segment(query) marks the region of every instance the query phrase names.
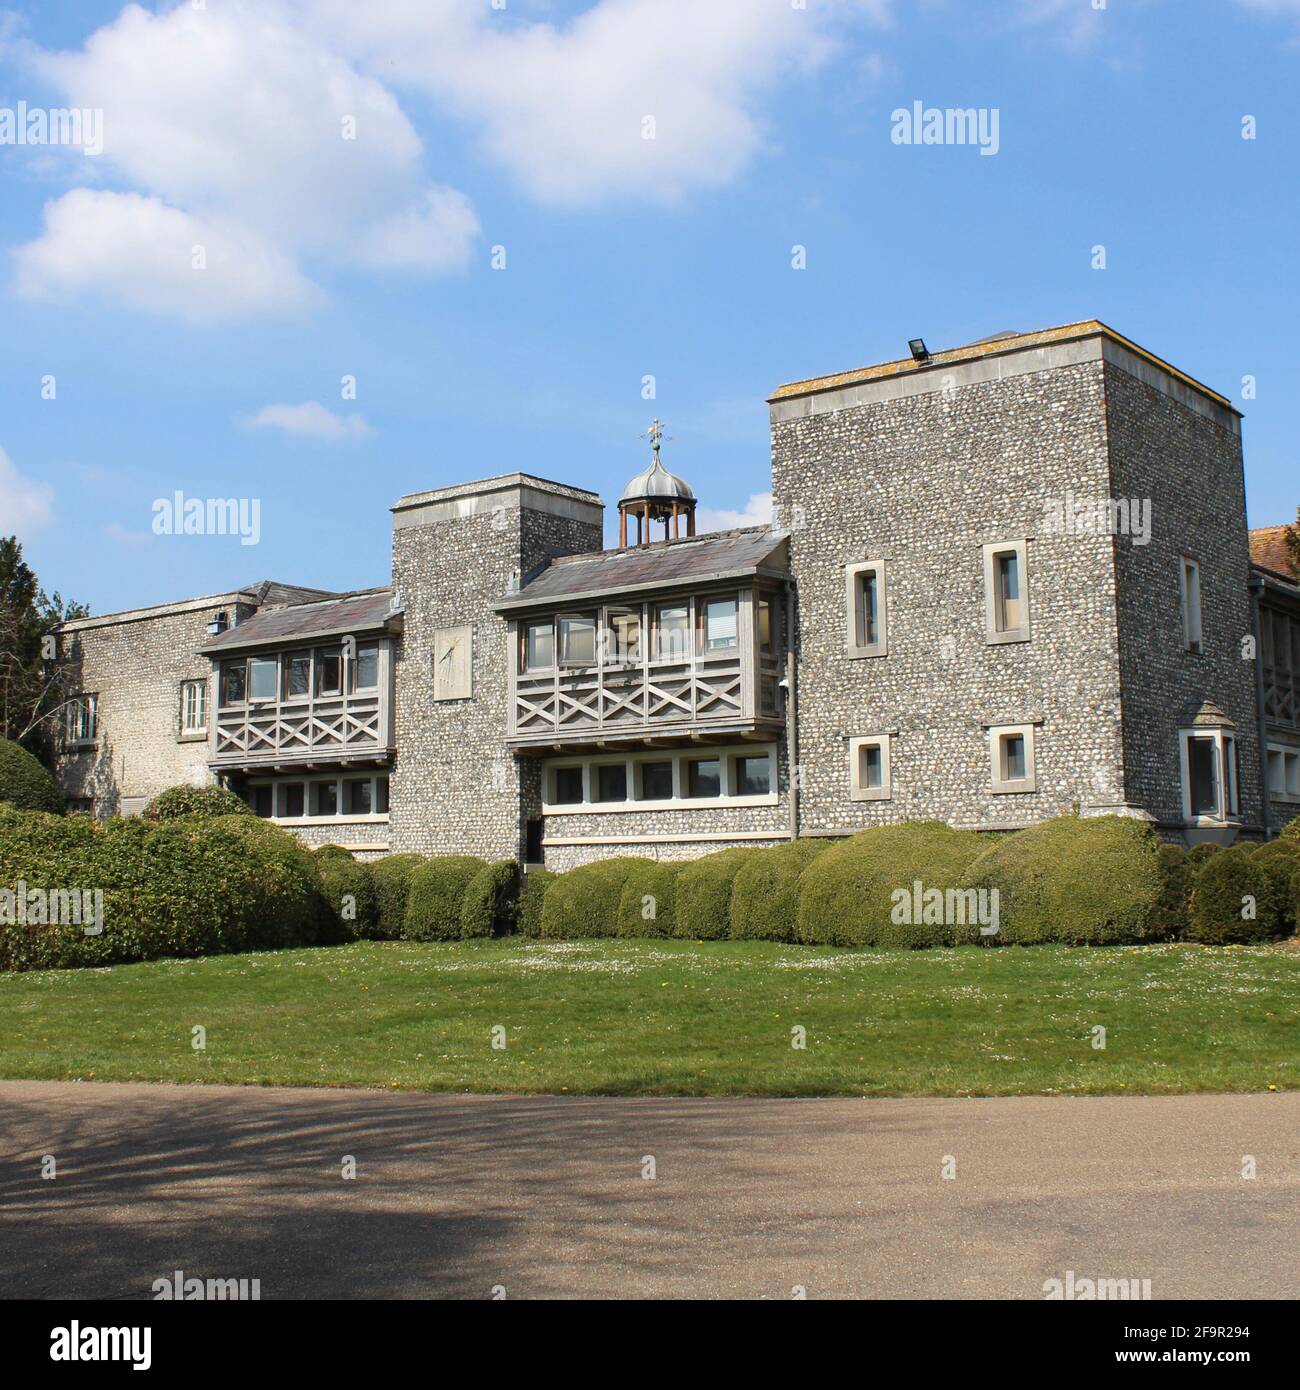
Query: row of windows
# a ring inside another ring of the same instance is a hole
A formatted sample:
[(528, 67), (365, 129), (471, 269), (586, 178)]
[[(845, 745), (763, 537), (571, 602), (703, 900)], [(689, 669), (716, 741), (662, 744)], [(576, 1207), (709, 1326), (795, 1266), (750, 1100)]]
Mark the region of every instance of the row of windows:
[[(552, 670), (557, 666), (585, 667), (640, 664), (644, 660), (683, 661), (693, 654), (703, 656), (729, 653), (739, 647), (739, 595), (729, 595), (679, 599), (663, 603), (606, 608), (599, 611), (565, 613), (520, 624), (520, 670), (527, 673)], [(757, 602), (758, 643), (764, 653), (775, 651), (772, 603), (761, 595)]]
[(325, 818), (387, 814), (389, 807), (389, 780), (387, 774), (366, 776), (342, 776), (333, 778), (281, 779), (251, 782), (242, 791), (243, 798), (259, 817), (281, 819)]
[(590, 806), (604, 809), (641, 804), (694, 803), (772, 796), (775, 789), (775, 749), (768, 747), (740, 752), (713, 750), (674, 755), (637, 755), (619, 759), (604, 758), (549, 764), (545, 770), (543, 791), (545, 808), (552, 810)]
[[(1036, 790), (1036, 772), (1033, 724), (992, 726), (988, 729), (990, 760), (990, 791), (1000, 794), (1032, 792)], [(850, 799), (862, 801), (892, 799), (891, 734), (877, 734), (849, 738)]]
[(379, 646), (375, 643), (355, 646), (355, 657), (350, 659), (341, 645), (267, 656), (254, 656), (221, 663), (219, 681), (220, 705), (224, 707), (248, 703), (304, 700), (315, 697), (342, 695), (345, 687), (349, 693), (378, 689), (379, 679)]

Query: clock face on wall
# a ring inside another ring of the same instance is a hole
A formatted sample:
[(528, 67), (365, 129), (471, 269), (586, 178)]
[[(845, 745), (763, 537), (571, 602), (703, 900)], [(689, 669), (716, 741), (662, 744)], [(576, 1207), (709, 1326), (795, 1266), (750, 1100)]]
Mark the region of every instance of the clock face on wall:
[(472, 694), (472, 627), (468, 625), (435, 629), (433, 646), (433, 680), (435, 700), (468, 699)]

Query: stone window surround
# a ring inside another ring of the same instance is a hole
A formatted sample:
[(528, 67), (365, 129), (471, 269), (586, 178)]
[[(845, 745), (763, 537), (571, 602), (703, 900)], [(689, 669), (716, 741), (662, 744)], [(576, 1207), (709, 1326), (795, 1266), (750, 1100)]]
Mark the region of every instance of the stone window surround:
[[(881, 559), (851, 563), (845, 566), (846, 650), (848, 656), (853, 659), (884, 657), (888, 652), (886, 561)], [(877, 599), (877, 641), (859, 645), (858, 639), (861, 591), (860, 576), (874, 573)]]
[[(1036, 793), (1036, 725), (1042, 721), (1032, 720), (1020, 723), (993, 724), (986, 726), (989, 744), (991, 791), (998, 795)], [(1025, 777), (1008, 781), (1002, 777), (1002, 742), (1006, 737), (1017, 735), (1024, 738)]]
[[(1300, 802), (1300, 746), (1269, 741), (1266, 746), (1269, 794), (1272, 799), (1280, 801)], [(1278, 788), (1274, 775), (1275, 766), (1281, 773), (1282, 786)]]
[[(1203, 622), (1202, 591), (1199, 561), (1187, 554), (1179, 554), (1179, 588), (1182, 629), (1182, 645), (1186, 651), (1198, 655), (1203, 653)], [(1190, 572), (1193, 582), (1193, 592), (1189, 593), (1188, 577)], [(1194, 603), (1189, 603), (1189, 598), (1194, 598)]]
[[(1204, 725), (1180, 728), (1178, 733), (1181, 806), (1184, 825), (1218, 827), (1237, 822), (1240, 814), (1238, 754), (1235, 731), (1229, 727)], [(1215, 770), (1219, 815), (1193, 815), (1191, 807), (1190, 742), (1194, 739), (1208, 739), (1214, 741), (1217, 757)]]
[[(343, 781), (370, 780), (372, 805), (376, 795), (376, 784), (380, 778), (388, 779), (392, 776), (389, 768), (371, 772), (341, 771), (332, 776), (319, 774), (283, 774), (275, 776), (254, 776), (247, 779), (244, 786), (271, 786), (273, 790), (273, 805), (279, 805), (279, 788), (290, 785), (304, 785), (304, 807), (310, 806), (309, 784), (313, 782), (334, 782), (337, 787), (338, 804), (343, 805)], [(275, 824), (287, 827), (299, 827), (374, 824), (387, 824), (390, 818), (389, 811), (365, 814), (307, 815), (296, 817), (276, 815), (264, 818)]]
[[(178, 722), (176, 739), (178, 743), (197, 742), (205, 742), (208, 738), (208, 724), (210, 692), (208, 678), (203, 676), (182, 679), (179, 684)], [(203, 724), (190, 729), (185, 726), (186, 687), (199, 685), (203, 691)]]
[[(985, 602), (985, 642), (990, 645), (1030, 641), (1031, 635), (1030, 588), (1027, 556), (1028, 536), (986, 543), (982, 547)], [(1018, 559), (1023, 611), (1023, 622), (1015, 628), (999, 629), (997, 619), (996, 561), (999, 556), (1013, 552)]]
[[(778, 805), (780, 797), (775, 785), (778, 762), (776, 742), (639, 750), (621, 756), (607, 752), (547, 759), (541, 770), (543, 815), (573, 815), (612, 813), (705, 810), (725, 807)], [(767, 755), (773, 782), (770, 792), (756, 795), (731, 794), (735, 778), (735, 758)], [(664, 799), (636, 799), (638, 764), (671, 761), (672, 765), (674, 796)], [(687, 779), (686, 763), (709, 758), (719, 759), (723, 794), (718, 797), (691, 797), (685, 794)], [(634, 795), (626, 801), (594, 801), (595, 768), (604, 765), (624, 765), (627, 770), (627, 785)], [(553, 773), (558, 767), (576, 767), (583, 770), (583, 802), (561, 803), (549, 800), (553, 793)]]
[[(65, 744), (69, 749), (78, 750), (90, 749), (96, 747), (98, 742), (98, 692), (80, 692), (70, 697), (64, 711)], [(89, 735), (79, 736), (73, 733), (72, 729), (81, 722), (79, 716), (83, 709), (88, 703), (89, 709)]]
[[(850, 796), (850, 801), (876, 801), (892, 799), (892, 774), (891, 743), (895, 730), (876, 734), (850, 737), (848, 741)], [(881, 786), (876, 788), (863, 786), (861, 782), (861, 753), (864, 747), (875, 746), (881, 748)]]

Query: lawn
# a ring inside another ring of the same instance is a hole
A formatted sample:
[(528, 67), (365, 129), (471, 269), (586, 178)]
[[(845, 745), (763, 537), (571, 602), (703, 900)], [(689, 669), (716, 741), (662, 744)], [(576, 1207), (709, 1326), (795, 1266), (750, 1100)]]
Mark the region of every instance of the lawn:
[[(920, 952), (794, 947), (762, 942), (607, 941), (546, 943), (513, 939), (444, 944), (368, 942), (349, 946), (0, 976), (0, 1077), (365, 1086), (439, 1090), (700, 1095), (972, 1095), (1256, 1090), (1300, 1087), (1300, 951), (1293, 947), (949, 948)], [(207, 1032), (203, 1051), (191, 1046), (196, 1026)], [(1092, 1046), (1096, 1027), (1106, 1029), (1104, 1050)], [(797, 1028), (806, 1029), (806, 1047), (791, 1046)]]

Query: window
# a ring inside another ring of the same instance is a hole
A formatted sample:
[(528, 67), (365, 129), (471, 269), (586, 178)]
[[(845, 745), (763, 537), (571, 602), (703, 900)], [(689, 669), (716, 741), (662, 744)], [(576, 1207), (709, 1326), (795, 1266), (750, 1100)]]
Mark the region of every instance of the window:
[(386, 775), (375, 778), (375, 805), (374, 809), (376, 814), (387, 814), (389, 810), (389, 779)]
[(238, 705), (244, 703), (246, 686), (246, 664), (243, 660), (235, 662), (224, 662), (221, 668), (220, 698), (222, 706)]
[(81, 694), (72, 698), (65, 708), (65, 729), (68, 741), (73, 744), (89, 744), (95, 742), (97, 735), (97, 694)]
[(558, 805), (580, 804), (584, 800), (583, 771), (582, 766), (565, 766), (554, 769), (554, 783), (552, 801)]
[(320, 781), (311, 783), (310, 812), (311, 816), (327, 816), (332, 817), (338, 815), (338, 783), (334, 781)]
[(1183, 808), (1184, 819), (1193, 822), (1207, 821), (1222, 822), (1239, 814), (1238, 758), (1235, 736), (1229, 728), (1205, 726), (1180, 731)]
[(718, 757), (702, 759), (692, 759), (687, 762), (687, 795), (692, 798), (718, 798), (721, 794), (721, 762)]
[(775, 651), (772, 602), (767, 598), (760, 598), (758, 602), (758, 641), (760, 652), (766, 655), (772, 655)]
[(594, 800), (602, 802), (619, 802), (627, 800), (627, 769), (624, 763), (598, 765), (596, 770), (597, 774)]
[(1180, 589), (1183, 629), (1183, 641), (1185, 649), (1194, 653), (1201, 653), (1202, 647), (1201, 598), (1199, 563), (1187, 557), (1180, 557)]
[(342, 659), (340, 647), (328, 649), (318, 649), (315, 654), (316, 696), (340, 695), (342, 690), (341, 677)]
[(608, 616), (608, 660), (614, 664), (638, 664), (642, 658), (641, 637), (641, 618), (638, 612), (611, 612)]
[(283, 785), (280, 789), (281, 794), (280, 803), (280, 816), (287, 818), (302, 818), (305, 813), (305, 789), (303, 783), (292, 783)]
[(181, 734), (203, 733), (206, 729), (206, 680), (189, 680), (181, 683)]
[(988, 544), (983, 547), (986, 602), (986, 641), (990, 643), (1014, 642), (1029, 640), (1030, 624), (1027, 585), (1026, 542), (1021, 541)]
[(701, 606), (701, 626), (702, 650), (707, 653), (736, 649), (738, 639), (737, 630), (737, 600), (733, 597), (707, 600)]
[(689, 655), (689, 627), (690, 623), (689, 608), (687, 604), (662, 605), (657, 609), (656, 620), (657, 644), (656, 653), (659, 660), (685, 660)]
[(1269, 744), (1267, 750), (1268, 782), (1270, 795), (1274, 798), (1283, 800), (1300, 801), (1300, 748), (1285, 745)]
[(528, 623), (525, 629), (524, 654), (524, 667), (525, 671), (548, 670), (554, 668), (554, 624), (549, 620), (545, 622)]
[(673, 779), (673, 764), (671, 760), (639, 763), (640, 783), (640, 800), (671, 800), (674, 794)]
[(873, 657), (887, 655), (885, 567), (883, 560), (846, 566), (847, 652), (852, 657)]
[(255, 814), (260, 817), (269, 818), (273, 815), (273, 798), (274, 788), (270, 785), (256, 785), (248, 788), (245, 799)]
[(287, 655), (284, 659), (284, 699), (289, 700), (305, 699), (310, 695), (311, 655), (308, 651)]
[(1036, 792), (1035, 729), (1033, 723), (1009, 726), (993, 726), (989, 728), (992, 792), (999, 794)]
[(344, 807), (346, 815), (368, 815), (373, 813), (373, 788), (370, 778), (350, 779), (344, 783)]
[(250, 701), (271, 701), (276, 699), (278, 678), (278, 659), (273, 658), (253, 658), (249, 660), (248, 687)]
[(768, 754), (748, 755), (736, 757), (734, 763), (733, 794), (740, 796), (754, 796), (766, 794), (771, 790), (771, 759)]
[(370, 643), (357, 647), (355, 659), (351, 668), (350, 690), (375, 690), (378, 685), (379, 648), (377, 644)]
[(596, 618), (590, 615), (564, 617), (559, 618), (560, 658), (562, 665), (596, 666)]
[(850, 799), (858, 801), (890, 799), (892, 795), (890, 747), (890, 735), (882, 734), (850, 738), (849, 743), (850, 775)]

